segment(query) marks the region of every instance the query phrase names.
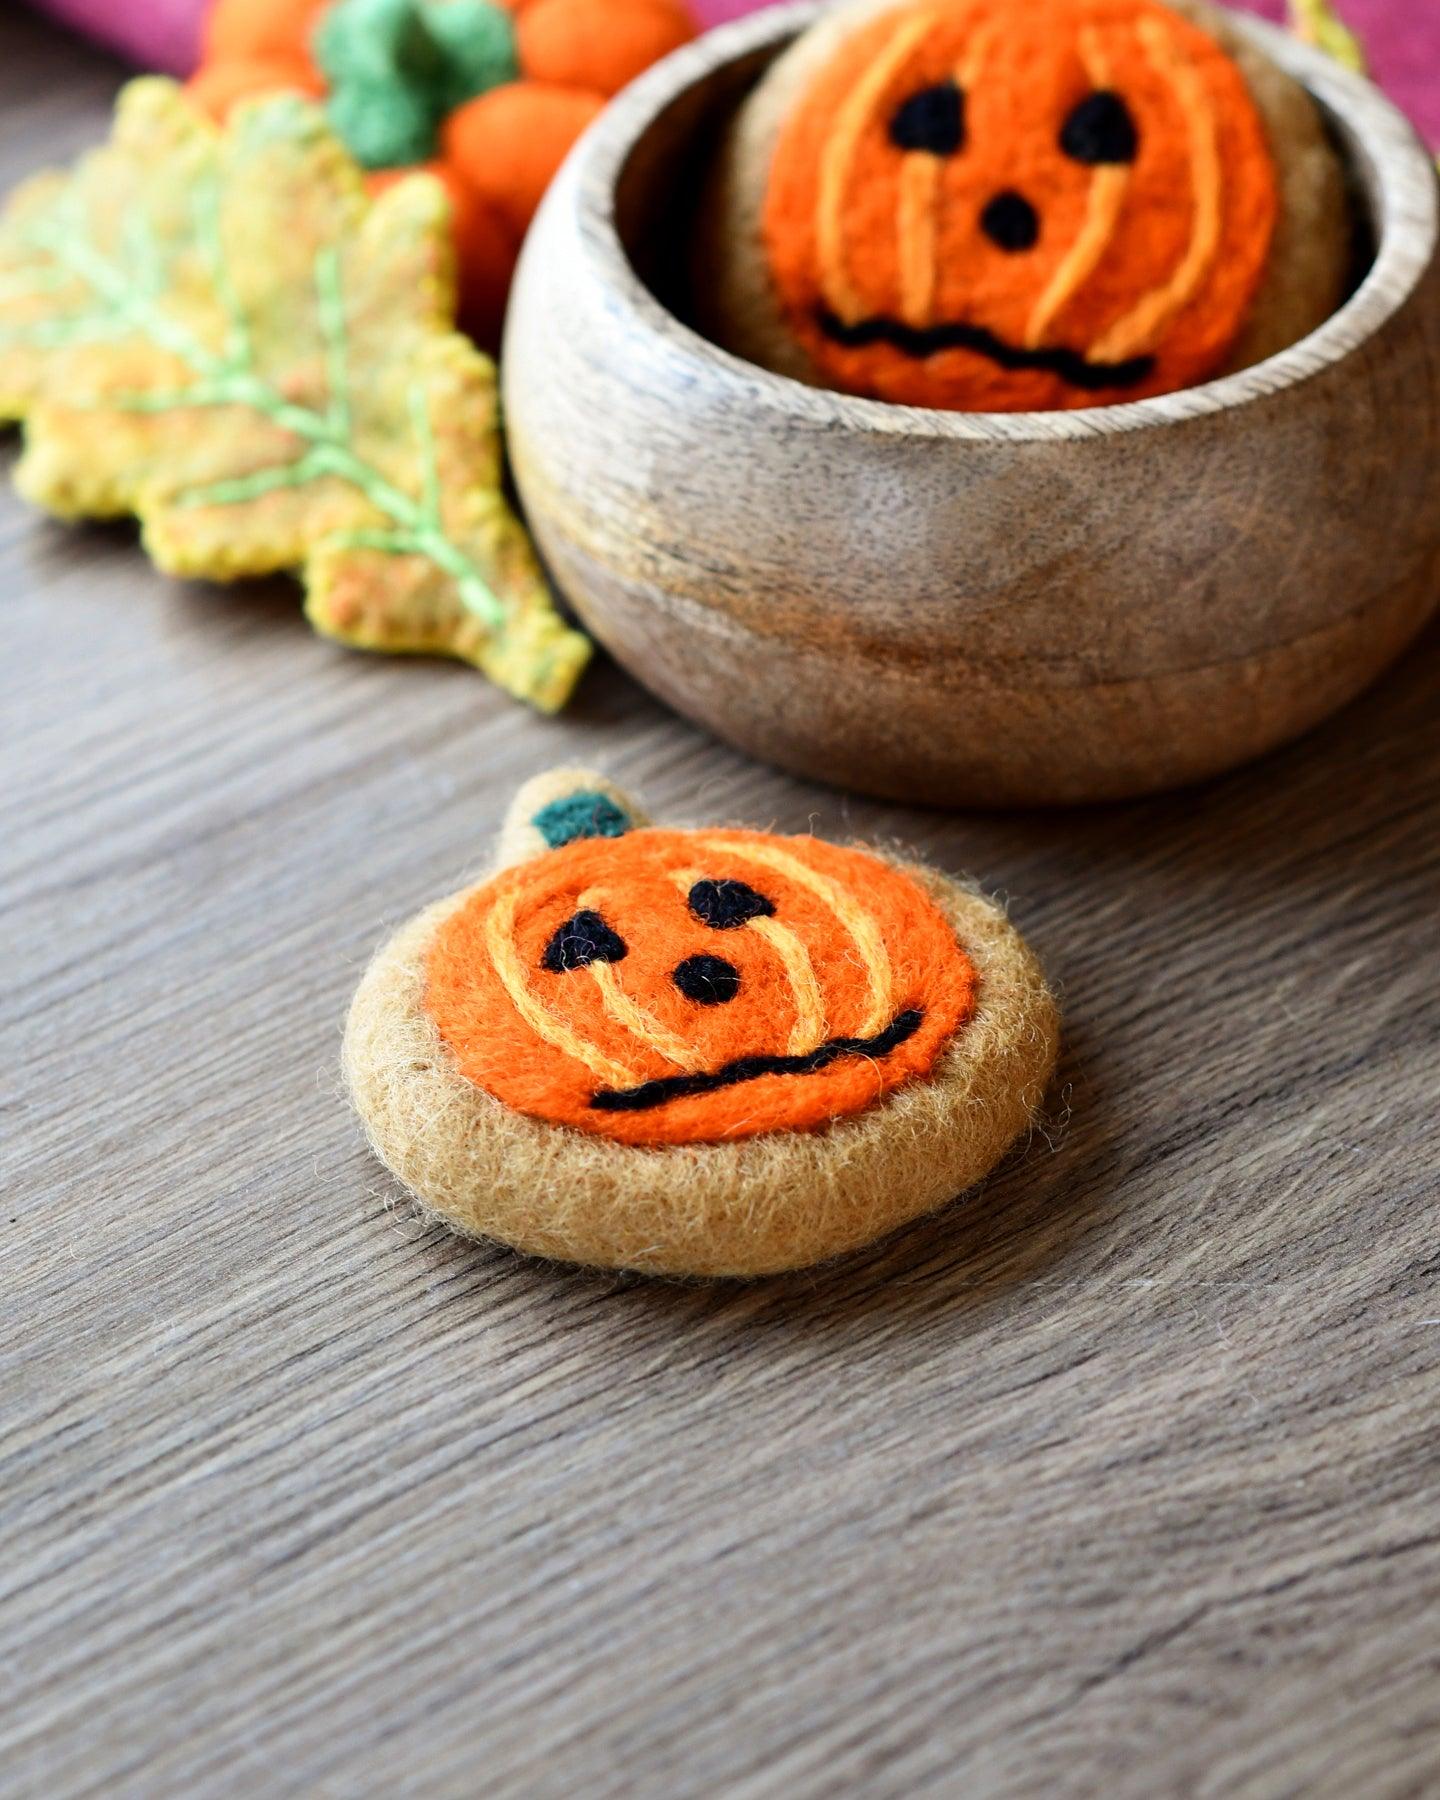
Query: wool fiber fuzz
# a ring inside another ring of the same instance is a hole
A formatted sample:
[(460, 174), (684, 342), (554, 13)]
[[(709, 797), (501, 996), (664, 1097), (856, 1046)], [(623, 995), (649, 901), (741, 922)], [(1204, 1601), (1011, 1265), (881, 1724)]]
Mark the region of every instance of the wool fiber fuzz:
[[(628, 802), (600, 778), (569, 770), (524, 789), (502, 836), (501, 868), (488, 881), (428, 908), (382, 949), (361, 981), (346, 1028), (346, 1081), (377, 1155), (426, 1207), (458, 1229), (560, 1261), (670, 1275), (755, 1276), (808, 1266), (864, 1245), (947, 1202), (985, 1176), (1036, 1118), (1057, 1055), (1058, 1013), (1035, 959), (996, 905), (945, 875), (871, 849), (737, 831), (659, 831), (641, 824), (616, 837), (611, 808)], [(605, 833), (523, 853), (534, 820), (583, 818), (589, 810)]]

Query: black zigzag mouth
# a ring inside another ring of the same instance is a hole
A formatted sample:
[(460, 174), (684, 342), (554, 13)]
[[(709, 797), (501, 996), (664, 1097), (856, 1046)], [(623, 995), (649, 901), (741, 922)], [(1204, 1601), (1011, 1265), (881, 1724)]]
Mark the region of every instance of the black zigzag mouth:
[(832, 341), (846, 348), (866, 348), (882, 343), (917, 361), (954, 349), (970, 350), (1010, 372), (1035, 371), (1052, 374), (1079, 391), (1094, 392), (1138, 386), (1154, 371), (1155, 359), (1145, 355), (1119, 362), (1093, 362), (1077, 351), (1061, 348), (1031, 349), (1014, 345), (985, 328), (964, 322), (915, 327), (886, 316), (875, 316), (849, 325), (825, 308), (816, 314), (821, 331)]
[(846, 1057), (882, 1058), (914, 1036), (923, 1022), (924, 1012), (916, 1008), (900, 1013), (885, 1030), (870, 1038), (834, 1038), (804, 1055), (756, 1055), (737, 1059), (714, 1071), (673, 1076), (654, 1080), (633, 1088), (599, 1091), (590, 1102), (593, 1109), (609, 1112), (640, 1112), (652, 1110), (675, 1100), (710, 1094), (770, 1075), (804, 1075), (817, 1073)]

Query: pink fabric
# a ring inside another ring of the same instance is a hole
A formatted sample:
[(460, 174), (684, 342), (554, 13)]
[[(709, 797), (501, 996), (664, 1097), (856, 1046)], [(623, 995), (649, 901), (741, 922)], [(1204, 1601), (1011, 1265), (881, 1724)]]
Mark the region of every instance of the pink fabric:
[[(1340, 0), (1340, 11), (1365, 42), (1378, 78), (1433, 142), (1440, 143), (1440, 0)], [(196, 62), (205, 0), (33, 0), (34, 4), (116, 48), (142, 66), (180, 73), (188, 72)], [(690, 0), (701, 22), (711, 26), (756, 10), (766, 0)], [(1275, 20), (1284, 16), (1284, 0), (1235, 0)]]
[[(1337, 9), (1363, 42), (1378, 81), (1405, 110), (1431, 142), (1440, 145), (1440, 5), (1434, 0), (1341, 0)], [(1284, 0), (1240, 0), (1247, 8), (1277, 21), (1285, 16)]]
[(206, 9), (205, 0), (31, 0), (38, 8), (115, 49), (140, 67), (175, 74), (189, 74), (199, 60), (201, 23)]

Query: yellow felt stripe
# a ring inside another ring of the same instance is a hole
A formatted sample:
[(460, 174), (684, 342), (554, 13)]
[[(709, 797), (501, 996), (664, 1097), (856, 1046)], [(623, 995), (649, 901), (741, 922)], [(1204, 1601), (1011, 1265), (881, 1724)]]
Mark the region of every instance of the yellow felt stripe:
[(900, 317), (911, 326), (923, 327), (932, 323), (936, 278), (936, 211), (943, 163), (940, 158), (923, 150), (908, 154), (901, 163), (898, 232), (898, 260), (900, 280)]
[[(805, 1054), (825, 1041), (828, 1029), (824, 1001), (808, 951), (795, 933), (774, 919), (762, 916), (749, 921), (746, 928), (762, 938), (775, 952), (781, 961), (791, 988), (796, 1010), (789, 1046), (790, 1054)], [(689, 869), (674, 872), (673, 879), (680, 892), (687, 898), (694, 885), (706, 878), (701, 870)]]
[(1323, 50), (1344, 67), (1363, 75), (1370, 75), (1369, 59), (1362, 41), (1344, 22), (1329, 0), (1289, 0), (1290, 27), (1300, 39)]
[[(598, 987), (608, 1015), (650, 1049), (657, 1052), (677, 1067), (689, 1069), (697, 1066), (696, 1053), (637, 1001), (625, 992), (613, 967), (607, 964), (597, 963), (588, 966), (588, 972)], [(605, 914), (604, 896), (599, 889), (590, 889), (580, 895), (578, 908)]]
[(889, 958), (880, 931), (872, 917), (840, 886), (788, 852), (770, 844), (728, 842), (723, 839), (701, 839), (710, 849), (771, 868), (807, 889), (827, 906), (850, 936), (865, 966), (869, 983), (869, 1009), (859, 1035), (872, 1037), (891, 1021), (892, 1010), (893, 977)]
[(989, 50), (997, 34), (998, 27), (990, 26), (978, 31), (970, 48), (958, 69), (957, 76), (960, 86), (968, 101), (971, 91), (978, 85)]
[(865, 314), (865, 302), (850, 280), (846, 264), (845, 233), (848, 187), (856, 153), (874, 112), (896, 72), (935, 23), (933, 16), (927, 13), (915, 19), (893, 38), (885, 53), (872, 64), (838, 110), (835, 127), (827, 143), (821, 164), (816, 225), (818, 265), (827, 306), (845, 323), (855, 323)]
[(806, 1055), (826, 1041), (828, 1025), (824, 1001), (808, 951), (798, 936), (774, 918), (758, 917), (749, 923), (748, 929), (764, 940), (775, 952), (781, 961), (793, 992), (796, 1006), (796, 1017), (788, 1048), (791, 1055)]
[[(898, 228), (898, 264), (900, 275), (900, 317), (911, 326), (924, 327), (933, 322), (937, 268), (937, 243), (940, 190), (945, 159), (923, 151), (909, 153), (901, 164)], [(995, 32), (981, 31), (956, 73), (962, 95), (968, 97), (980, 78), (987, 50)]]
[(519, 894), (502, 895), (490, 912), (485, 925), (485, 944), (497, 973), (516, 1012), (533, 1031), (546, 1042), (583, 1065), (611, 1087), (623, 1088), (637, 1085), (640, 1078), (634, 1071), (611, 1060), (554, 1015), (529, 989), (525, 970), (514, 942), (514, 918)]
[(587, 971), (598, 987), (608, 1015), (651, 1049), (682, 1070), (697, 1067), (696, 1053), (635, 1000), (624, 993), (613, 965), (598, 962), (590, 965)]
[[(1107, 165), (1096, 169), (1090, 182), (1085, 223), (1071, 248), (1061, 262), (1031, 315), (1026, 334), (1027, 345), (1033, 349), (1043, 344), (1058, 314), (1093, 274), (1113, 241), (1133, 172), (1129, 165)], [(1111, 68), (1096, 30), (1088, 27), (1081, 35), (1080, 51), (1091, 86), (1099, 92), (1112, 86)]]
[(1159, 330), (1193, 297), (1217, 255), (1221, 239), (1223, 177), (1215, 112), (1201, 75), (1179, 47), (1169, 29), (1156, 18), (1146, 18), (1138, 27), (1142, 43), (1156, 70), (1171, 87), (1184, 118), (1189, 145), (1194, 212), (1191, 236), (1185, 257), (1171, 279), (1148, 294), (1089, 351), (1093, 361), (1122, 362), (1148, 349)]
[(1123, 204), (1130, 185), (1131, 171), (1127, 165), (1108, 165), (1097, 169), (1090, 182), (1085, 224), (1033, 312), (1026, 332), (1026, 344), (1032, 348), (1042, 346), (1056, 317), (1099, 266), (1115, 236)]

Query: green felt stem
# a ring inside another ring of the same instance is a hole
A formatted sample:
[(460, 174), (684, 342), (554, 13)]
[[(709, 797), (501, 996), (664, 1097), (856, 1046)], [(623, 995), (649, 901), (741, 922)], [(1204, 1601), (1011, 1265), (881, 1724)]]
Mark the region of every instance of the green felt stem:
[(224, 253), (220, 230), (221, 201), (218, 174), (212, 170), (197, 188), (192, 201), (192, 225), (208, 271), (227, 318), (229, 333), (225, 360), (233, 366), (248, 365), (254, 356), (248, 320), (233, 283)]
[(363, 166), (379, 169), (424, 162), (434, 155), (445, 116), (472, 99), (520, 75), (514, 22), (507, 9), (488, 0), (339, 0), (322, 15), (312, 45), (329, 91), (329, 118)]

